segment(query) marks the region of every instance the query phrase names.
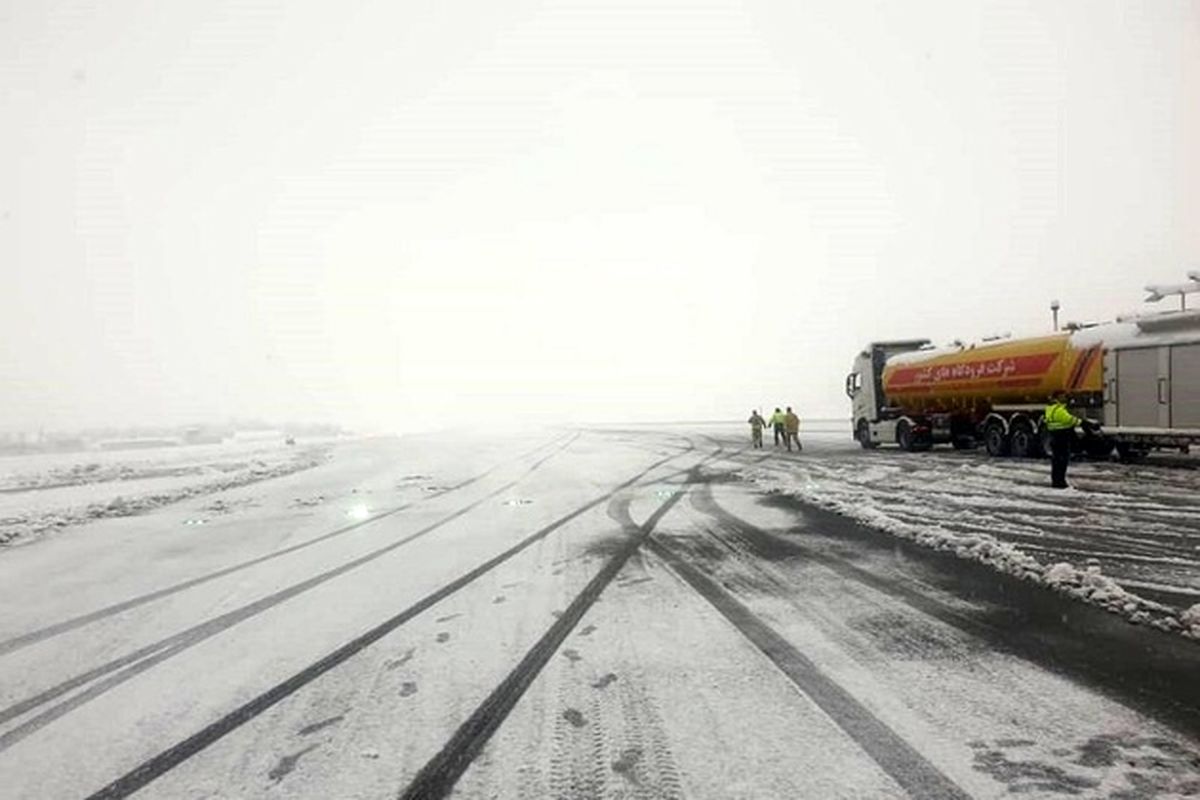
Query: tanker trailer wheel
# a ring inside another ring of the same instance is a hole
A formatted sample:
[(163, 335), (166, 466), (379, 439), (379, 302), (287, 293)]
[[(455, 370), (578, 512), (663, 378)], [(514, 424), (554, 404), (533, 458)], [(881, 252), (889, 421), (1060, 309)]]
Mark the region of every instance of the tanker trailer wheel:
[(1034, 458), (1039, 456), (1041, 452), (1041, 440), (1036, 434), (1031, 424), (1025, 421), (1019, 421), (1013, 425), (1010, 440), (1011, 454), (1019, 458)]
[(871, 440), (868, 422), (864, 419), (860, 419), (856, 425), (855, 434), (855, 438), (861, 445), (863, 449), (873, 449), (877, 447), (877, 444)]
[(1050, 433), (1043, 425), (1039, 425), (1038, 434), (1038, 439), (1040, 447), (1039, 457), (1048, 458), (1052, 458), (1053, 451)]
[(1145, 459), (1149, 452), (1149, 450), (1128, 442), (1117, 442), (1116, 447), (1119, 460), (1123, 463), (1138, 463)]
[(1098, 436), (1091, 436), (1085, 443), (1085, 451), (1089, 459), (1100, 461), (1106, 461), (1110, 459), (1115, 448), (1115, 444), (1112, 440)]
[(986, 426), (984, 432), (984, 441), (986, 450), (990, 456), (999, 457), (1009, 455), (1010, 440), (1001, 423), (994, 421)]
[(912, 430), (910, 423), (902, 419), (897, 425), (896, 436), (897, 443), (902, 450), (910, 452), (916, 450), (916, 437)]

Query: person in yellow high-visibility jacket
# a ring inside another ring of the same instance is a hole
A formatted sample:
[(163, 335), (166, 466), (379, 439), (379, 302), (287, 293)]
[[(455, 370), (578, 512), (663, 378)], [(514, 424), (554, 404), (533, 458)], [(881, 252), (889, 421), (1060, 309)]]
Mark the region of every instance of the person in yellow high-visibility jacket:
[(777, 448), (780, 444), (781, 440), (786, 441), (785, 421), (787, 416), (777, 407), (768, 421), (773, 430), (774, 438), (774, 444)]
[(1066, 405), (1067, 395), (1062, 391), (1057, 391), (1052, 396), (1052, 402), (1045, 408), (1043, 422), (1050, 435), (1051, 455), (1051, 487), (1056, 488), (1068, 488), (1066, 477), (1075, 428), (1081, 424), (1088, 428), (1094, 424), (1072, 414)]

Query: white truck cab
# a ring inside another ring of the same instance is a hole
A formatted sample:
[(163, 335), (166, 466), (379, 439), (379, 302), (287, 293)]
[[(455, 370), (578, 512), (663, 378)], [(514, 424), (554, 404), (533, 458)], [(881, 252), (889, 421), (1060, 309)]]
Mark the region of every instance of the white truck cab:
[(888, 358), (893, 355), (921, 349), (930, 345), (929, 339), (910, 339), (870, 343), (855, 359), (851, 372), (846, 376), (845, 392), (852, 402), (852, 428), (854, 437), (865, 448), (874, 447), (881, 443), (896, 441), (898, 420), (886, 413), (885, 398), (882, 383), (882, 374)]

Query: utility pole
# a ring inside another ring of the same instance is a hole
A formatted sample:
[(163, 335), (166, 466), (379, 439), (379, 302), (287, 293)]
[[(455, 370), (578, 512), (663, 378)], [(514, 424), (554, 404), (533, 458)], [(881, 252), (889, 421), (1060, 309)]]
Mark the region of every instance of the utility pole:
[(1051, 301), (1050, 306), (1053, 317), (1053, 328), (1056, 333), (1059, 329), (1058, 315), (1060, 308), (1060, 302), (1056, 299)]

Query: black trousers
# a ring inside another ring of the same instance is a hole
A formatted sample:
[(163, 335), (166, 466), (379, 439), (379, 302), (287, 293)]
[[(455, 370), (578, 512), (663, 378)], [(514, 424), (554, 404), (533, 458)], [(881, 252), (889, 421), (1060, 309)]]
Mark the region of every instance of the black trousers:
[(1070, 456), (1070, 451), (1074, 433), (1071, 429), (1050, 431), (1051, 457), (1051, 485), (1056, 488), (1063, 488), (1067, 486), (1066, 477)]
[(773, 426), (774, 438), (774, 442), (775, 446), (778, 446), (782, 440), (786, 440), (785, 430), (783, 424), (777, 424)]

